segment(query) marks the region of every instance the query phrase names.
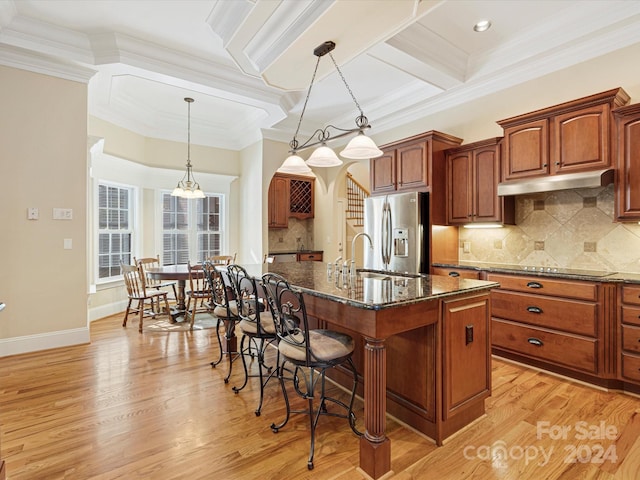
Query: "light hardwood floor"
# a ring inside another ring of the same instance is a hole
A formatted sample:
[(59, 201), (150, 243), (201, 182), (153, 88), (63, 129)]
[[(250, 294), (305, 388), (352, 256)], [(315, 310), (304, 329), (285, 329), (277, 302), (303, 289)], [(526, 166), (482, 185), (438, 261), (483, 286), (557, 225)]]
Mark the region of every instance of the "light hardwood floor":
[[(358, 470), (358, 441), (343, 420), (323, 416), (318, 427), (315, 467), (310, 473), (306, 467), (309, 439), (307, 418), (297, 414), (278, 435), (271, 432), (269, 424), (282, 418), (284, 406), (277, 383), (267, 385), (267, 396), (261, 417), (254, 416), (258, 392), (256, 379), (237, 395), (230, 388), (241, 380), (239, 363), (228, 385), (223, 382), (227, 366), (212, 369), (209, 364), (217, 351), (214, 330), (166, 333), (138, 332), (136, 322), (122, 329), (120, 314), (91, 323), (92, 344), (0, 358), (0, 448), (10, 480), (55, 479), (332, 479), (341, 480), (365, 478)], [(486, 401), (487, 415), (437, 448), (427, 439), (389, 419), (388, 435), (392, 440), (392, 479), (640, 479), (640, 399), (629, 395), (603, 391), (494, 359), (492, 397)], [(358, 424), (362, 428), (362, 402), (358, 402)], [(577, 452), (583, 461), (571, 462)]]

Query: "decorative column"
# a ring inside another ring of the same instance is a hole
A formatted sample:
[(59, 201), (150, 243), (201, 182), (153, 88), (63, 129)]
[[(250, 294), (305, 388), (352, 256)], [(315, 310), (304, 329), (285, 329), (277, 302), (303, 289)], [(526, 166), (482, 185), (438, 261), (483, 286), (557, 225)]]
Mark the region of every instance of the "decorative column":
[(390, 440), (385, 436), (386, 422), (386, 350), (384, 340), (378, 339), (365, 338), (366, 342), (364, 349), (364, 412), (365, 432), (360, 441), (360, 467), (373, 479), (379, 478), (390, 471)]

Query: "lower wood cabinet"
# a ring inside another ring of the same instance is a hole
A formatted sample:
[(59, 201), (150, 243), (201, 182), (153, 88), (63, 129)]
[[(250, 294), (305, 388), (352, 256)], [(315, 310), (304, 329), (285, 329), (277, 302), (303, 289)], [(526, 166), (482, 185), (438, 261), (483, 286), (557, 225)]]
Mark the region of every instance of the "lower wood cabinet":
[(303, 253), (297, 253), (297, 261), (322, 261), (323, 259), (323, 252), (307, 252)]
[(620, 379), (626, 382), (632, 382), (640, 385), (640, 285), (622, 285), (620, 288), (620, 307), (619, 311), (620, 325)]
[(615, 284), (518, 275), (488, 273), (487, 278), (500, 283), (500, 288), (493, 290), (491, 300), (492, 322), (491, 326), (492, 350), (496, 354), (596, 383), (600, 380), (614, 379), (616, 375), (614, 310), (615, 300)]
[(480, 272), (476, 270), (458, 269), (454, 268), (442, 267), (431, 267), (431, 272), (433, 275), (437, 275), (464, 278), (480, 280)]
[(442, 415), (445, 420), (465, 411), (466, 406), (481, 399), (487, 398), (491, 391), (490, 341), (489, 316), (489, 295), (481, 296), (443, 302), (443, 318), (442, 322), (443, 336), (443, 408)]

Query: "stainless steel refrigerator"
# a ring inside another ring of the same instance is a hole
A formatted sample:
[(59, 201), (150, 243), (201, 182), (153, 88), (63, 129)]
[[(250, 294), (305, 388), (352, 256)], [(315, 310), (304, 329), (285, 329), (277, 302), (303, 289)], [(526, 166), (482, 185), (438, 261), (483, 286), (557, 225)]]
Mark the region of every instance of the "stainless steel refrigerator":
[(373, 239), (373, 249), (365, 248), (365, 268), (379, 270), (407, 273), (429, 273), (429, 194), (422, 192), (410, 192), (374, 197), (370, 197), (365, 200), (364, 223), (364, 231)]

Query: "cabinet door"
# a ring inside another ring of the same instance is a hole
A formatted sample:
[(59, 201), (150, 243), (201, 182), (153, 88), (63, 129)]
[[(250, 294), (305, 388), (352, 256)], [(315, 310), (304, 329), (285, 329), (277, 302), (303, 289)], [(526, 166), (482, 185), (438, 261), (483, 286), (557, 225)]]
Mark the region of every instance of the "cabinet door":
[(382, 156), (370, 160), (370, 177), (372, 193), (382, 193), (395, 191), (396, 187), (396, 151), (394, 149), (384, 153)]
[(272, 228), (284, 228), (288, 227), (288, 218), (289, 198), (288, 193), (289, 189), (288, 184), (288, 179), (275, 175), (270, 184), (268, 194), (268, 212), (269, 222), (268, 226)]
[(549, 134), (548, 119), (544, 119), (510, 127), (504, 129), (505, 164), (504, 169), (504, 180), (509, 180), (521, 178), (545, 175), (549, 173)]
[(443, 302), (443, 416), (445, 420), (463, 410), (467, 404), (488, 397), (491, 389), (490, 364), (489, 303), (489, 295), (480, 296)]
[(551, 173), (569, 173), (577, 171), (606, 168), (610, 166), (609, 145), (609, 120), (610, 110), (608, 105), (598, 105), (591, 107), (559, 115), (553, 118), (552, 158), (553, 162)]
[(473, 177), (473, 216), (472, 220), (475, 222), (499, 222), (503, 220), (501, 199), (497, 195), (497, 187), (500, 177), (499, 146), (494, 146), (475, 150), (473, 157), (474, 174)]
[(446, 161), (447, 173), (446, 171), (447, 185), (447, 221), (449, 225), (464, 224), (469, 223), (472, 219), (471, 215), (473, 206), (471, 193), (472, 177), (472, 170), (471, 165), (472, 151), (456, 153), (447, 156)]
[(429, 164), (428, 160), (431, 156), (430, 148), (431, 146), (431, 141), (426, 141), (415, 144), (398, 148), (396, 154), (397, 176), (397, 191), (423, 189), (429, 185)]
[(640, 220), (640, 108), (636, 108), (637, 112), (632, 115), (617, 118), (617, 153), (618, 181), (616, 189), (616, 211), (618, 220)]

